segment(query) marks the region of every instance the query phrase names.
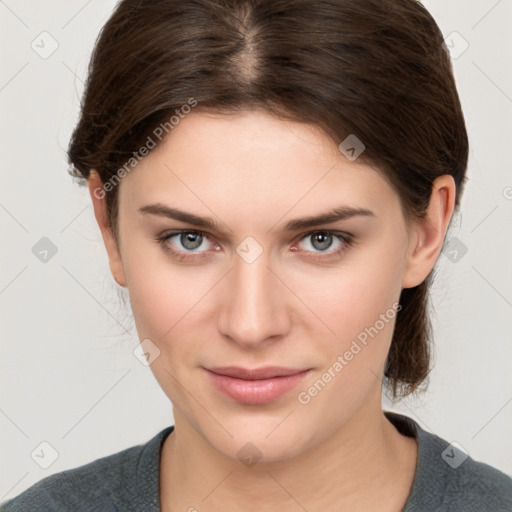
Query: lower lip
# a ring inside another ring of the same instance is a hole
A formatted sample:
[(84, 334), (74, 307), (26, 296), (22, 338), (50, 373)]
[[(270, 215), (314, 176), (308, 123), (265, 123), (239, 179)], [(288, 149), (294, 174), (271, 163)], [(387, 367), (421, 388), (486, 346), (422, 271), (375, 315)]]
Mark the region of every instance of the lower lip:
[(305, 377), (309, 370), (291, 375), (258, 380), (247, 380), (220, 375), (206, 370), (217, 389), (224, 393), (224, 394), (240, 403), (254, 405), (264, 404), (272, 402), (292, 389)]

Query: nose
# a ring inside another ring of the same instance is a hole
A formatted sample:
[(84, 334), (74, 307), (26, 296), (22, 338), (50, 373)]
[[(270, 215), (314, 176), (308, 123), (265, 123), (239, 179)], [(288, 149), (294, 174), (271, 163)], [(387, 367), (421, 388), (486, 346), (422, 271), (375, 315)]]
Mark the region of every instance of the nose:
[(290, 317), (287, 305), (288, 296), (289, 292), (276, 275), (275, 271), (271, 270), (268, 259), (264, 252), (257, 260), (250, 263), (240, 257), (236, 256), (233, 269), (229, 272), (224, 281), (224, 287), (221, 292), (224, 296), (218, 318), (218, 328), (221, 334), (243, 347), (249, 348), (273, 342), (287, 333), (290, 327)]

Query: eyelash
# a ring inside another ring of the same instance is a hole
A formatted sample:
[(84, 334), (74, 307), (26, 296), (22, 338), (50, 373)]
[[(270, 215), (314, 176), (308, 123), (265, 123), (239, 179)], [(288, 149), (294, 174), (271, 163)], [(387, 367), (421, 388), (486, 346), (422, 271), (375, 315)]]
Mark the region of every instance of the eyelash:
[[(179, 251), (171, 247), (167, 242), (174, 237), (186, 233), (190, 233), (200, 235), (209, 240), (208, 234), (204, 232), (196, 230), (177, 230), (163, 234), (156, 238), (164, 250), (170, 254), (175, 259), (180, 262), (185, 261), (193, 261), (204, 257), (205, 251), (201, 252)], [(353, 245), (353, 235), (342, 232), (326, 230), (316, 230), (303, 234), (298, 240), (299, 242), (315, 234), (320, 233), (335, 236), (341, 243), (339, 248), (331, 252), (321, 253), (311, 257), (312, 259), (319, 260), (329, 260), (338, 256)]]

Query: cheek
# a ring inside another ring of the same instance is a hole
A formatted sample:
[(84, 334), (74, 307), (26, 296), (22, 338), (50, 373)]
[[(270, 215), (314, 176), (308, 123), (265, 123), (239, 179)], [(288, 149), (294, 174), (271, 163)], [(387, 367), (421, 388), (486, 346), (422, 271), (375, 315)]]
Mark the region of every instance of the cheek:
[(301, 293), (305, 294), (308, 287), (317, 291), (307, 294), (309, 307), (316, 312), (323, 322), (312, 320), (309, 338), (316, 342), (311, 351), (322, 355), (322, 363), (311, 380), (298, 389), (296, 400), (311, 417), (322, 415), (330, 425), (343, 423), (360, 407), (380, 384), (398, 312), (398, 301), (400, 287), (396, 285), (398, 275), (387, 261), (377, 259), (373, 267), (368, 264), (360, 267), (351, 266), (350, 271), (339, 272), (337, 277), (330, 276), (323, 281), (318, 279), (313, 282), (305, 283)]
[(349, 265), (337, 271), (332, 271), (323, 275), (316, 274), (310, 278), (302, 276), (295, 289), (298, 296), (302, 298), (312, 312), (320, 319), (319, 326), (323, 323), (326, 331), (335, 337), (343, 339), (357, 335), (359, 331), (374, 324), (398, 299), (400, 294), (400, 273), (396, 271), (397, 265), (393, 263), (389, 264), (379, 258), (367, 264)]
[(187, 397), (183, 395), (182, 386), (187, 380), (187, 371), (196, 365), (197, 357), (201, 352), (199, 331), (203, 333), (204, 318), (200, 318), (203, 302), (208, 291), (208, 282), (206, 277), (203, 279), (191, 270), (184, 267), (158, 264), (150, 265), (133, 257), (126, 266), (127, 270), (130, 300), (139, 340), (148, 339), (158, 347), (159, 353), (149, 367), (162, 388), (174, 405), (186, 407)]
[(139, 244), (128, 244), (123, 255), (123, 265), (130, 297), (131, 305), (140, 336), (160, 339), (174, 327), (200, 297), (201, 283), (188, 268), (172, 264), (163, 250), (157, 244), (149, 246), (147, 241), (141, 240)]
[[(208, 302), (209, 295), (220, 277), (196, 267), (173, 264), (166, 259), (166, 255), (152, 255), (150, 250), (144, 254), (135, 250), (125, 260), (124, 264), (133, 315), (140, 341), (147, 338), (157, 345), (164, 357), (158, 359), (151, 365), (154, 370), (163, 365), (174, 368), (176, 361), (189, 362), (196, 357), (199, 349), (197, 345), (202, 337), (197, 333), (204, 334), (205, 325), (212, 326), (213, 318), (208, 317), (204, 309)], [(180, 340), (175, 344), (173, 340)]]
[(315, 349), (325, 355), (324, 364), (326, 369), (332, 366), (340, 354), (347, 363), (343, 368), (344, 378), (357, 379), (375, 379), (372, 373), (378, 375), (382, 370), (389, 348), (398, 311), (398, 303), (401, 287), (401, 274), (399, 249), (380, 247), (375, 246), (374, 251), (368, 251), (356, 261), (355, 257), (337, 270), (331, 269), (327, 272), (303, 279), (297, 285), (297, 295), (301, 297), (315, 315), (311, 316), (309, 337), (315, 340)]

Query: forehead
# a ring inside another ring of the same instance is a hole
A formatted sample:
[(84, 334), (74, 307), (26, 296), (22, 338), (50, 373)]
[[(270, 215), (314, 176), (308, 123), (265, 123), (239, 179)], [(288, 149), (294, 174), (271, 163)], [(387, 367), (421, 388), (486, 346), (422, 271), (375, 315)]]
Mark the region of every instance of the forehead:
[(122, 181), (120, 203), (139, 205), (145, 201), (171, 201), (177, 206), (198, 208), (205, 213), (208, 208), (237, 211), (260, 217), (271, 208), (274, 214), (300, 208), (301, 213), (312, 214), (340, 205), (378, 209), (378, 203), (394, 202), (398, 199), (386, 180), (375, 168), (361, 162), (348, 160), (338, 149), (337, 145), (317, 126), (278, 118), (265, 112), (255, 111), (225, 115), (195, 111), (187, 115), (171, 130), (162, 143), (150, 152)]

